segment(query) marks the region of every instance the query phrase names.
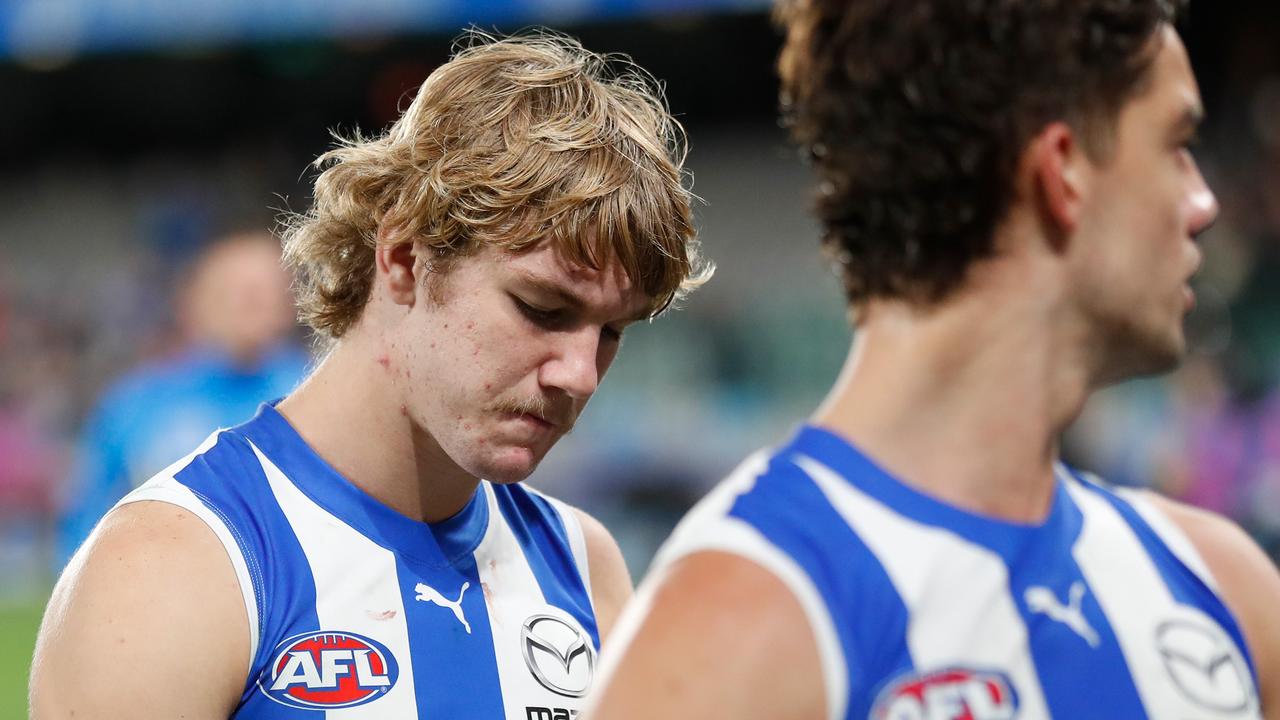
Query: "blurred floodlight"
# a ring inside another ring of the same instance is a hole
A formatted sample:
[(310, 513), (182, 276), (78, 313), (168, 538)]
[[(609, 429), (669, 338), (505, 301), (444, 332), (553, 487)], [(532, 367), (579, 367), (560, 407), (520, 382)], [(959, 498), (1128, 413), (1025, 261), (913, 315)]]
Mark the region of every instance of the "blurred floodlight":
[(0, 57), (38, 66), (86, 52), (217, 45), (300, 37), (336, 37), (424, 32), (454, 32), (469, 25), (512, 28), (529, 25), (643, 16), (658, 17), (710, 12), (740, 12), (767, 9), (770, 0), (0, 0)]
[(9, 9), (10, 13), (0, 27), (3, 31), (4, 53), (24, 64), (37, 69), (53, 69), (69, 62), (78, 51), (84, 35), (84, 24), (87, 18), (81, 9), (79, 0), (41, 0), (13, 3)]

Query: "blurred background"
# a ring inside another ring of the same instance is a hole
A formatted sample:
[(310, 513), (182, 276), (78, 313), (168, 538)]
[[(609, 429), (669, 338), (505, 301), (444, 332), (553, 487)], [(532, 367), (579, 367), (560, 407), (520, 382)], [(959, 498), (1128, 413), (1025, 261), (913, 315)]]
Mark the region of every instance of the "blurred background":
[[(818, 256), (816, 227), (807, 215), (810, 178), (776, 122), (773, 60), (779, 43), (764, 0), (195, 0), (0, 0), (0, 339), (0, 718), (25, 716), (25, 677), (36, 626), (50, 585), (69, 552), (116, 497), (190, 450), (213, 427), (245, 420), (259, 401), (283, 395), (304, 371), (309, 340), (288, 320), (283, 279), (257, 232), (272, 228), (280, 212), (308, 207), (309, 163), (330, 145), (330, 131), (375, 133), (395, 119), (408, 94), (448, 53), (451, 42), (468, 25), (505, 33), (536, 23), (569, 32), (594, 51), (625, 52), (667, 84), (669, 103), (688, 131), (700, 236), (720, 271), (682, 310), (628, 333), (626, 348), (577, 429), (555, 449), (530, 482), (596, 514), (614, 530), (636, 578), (682, 512), (752, 449), (782, 440), (830, 387), (850, 341), (837, 281)], [(1069, 460), (1119, 483), (1150, 486), (1237, 518), (1274, 556), (1280, 555), (1280, 48), (1280, 5), (1262, 0), (1200, 1), (1184, 31), (1210, 113), (1198, 156), (1223, 205), (1222, 217), (1203, 240), (1206, 258), (1190, 328), (1196, 350), (1174, 375), (1128, 383), (1097, 395), (1064, 441)]]

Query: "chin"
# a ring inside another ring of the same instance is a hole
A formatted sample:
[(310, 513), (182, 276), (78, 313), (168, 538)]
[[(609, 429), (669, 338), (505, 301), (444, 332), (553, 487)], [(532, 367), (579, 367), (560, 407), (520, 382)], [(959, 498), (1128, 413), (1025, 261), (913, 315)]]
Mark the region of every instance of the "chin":
[(1180, 328), (1177, 332), (1158, 335), (1153, 334), (1143, 337), (1133, 339), (1125, 350), (1118, 354), (1117, 361), (1112, 364), (1112, 371), (1105, 380), (1106, 384), (1122, 381), (1130, 378), (1162, 374), (1174, 370), (1179, 366), (1186, 354), (1186, 342)]
[(509, 484), (523, 481), (534, 471), (543, 457), (526, 447), (511, 447), (493, 455), (481, 459), (476, 464), (475, 471), (471, 474), (498, 484)]

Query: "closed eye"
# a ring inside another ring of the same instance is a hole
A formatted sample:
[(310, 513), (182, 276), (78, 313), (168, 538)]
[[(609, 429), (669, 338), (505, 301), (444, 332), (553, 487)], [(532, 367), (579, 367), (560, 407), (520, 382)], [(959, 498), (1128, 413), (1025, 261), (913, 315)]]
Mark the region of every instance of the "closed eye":
[[(544, 308), (530, 303), (513, 294), (511, 300), (520, 313), (529, 321), (541, 328), (552, 331), (567, 330), (577, 322), (573, 311), (565, 308)], [(602, 325), (601, 330), (601, 336), (605, 341), (620, 345), (625, 328), (612, 325)]]
[(562, 309), (554, 308), (544, 308), (533, 305), (512, 294), (511, 299), (521, 314), (527, 319), (535, 324), (548, 329), (557, 329), (565, 323), (565, 313)]

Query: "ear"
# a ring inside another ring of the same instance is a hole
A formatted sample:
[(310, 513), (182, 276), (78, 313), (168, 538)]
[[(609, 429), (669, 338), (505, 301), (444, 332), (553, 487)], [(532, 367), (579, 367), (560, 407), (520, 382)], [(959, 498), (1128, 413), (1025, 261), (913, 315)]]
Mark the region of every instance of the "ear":
[(1043, 220), (1047, 226), (1050, 238), (1061, 239), (1073, 233), (1080, 223), (1086, 191), (1088, 158), (1078, 133), (1066, 123), (1060, 121), (1049, 124), (1030, 142), (1025, 159), (1033, 196), (1037, 198)]
[(381, 277), (391, 300), (397, 304), (412, 307), (416, 300), (417, 285), (415, 273), (416, 249), (414, 242), (385, 243), (380, 240), (375, 249), (376, 274)]

